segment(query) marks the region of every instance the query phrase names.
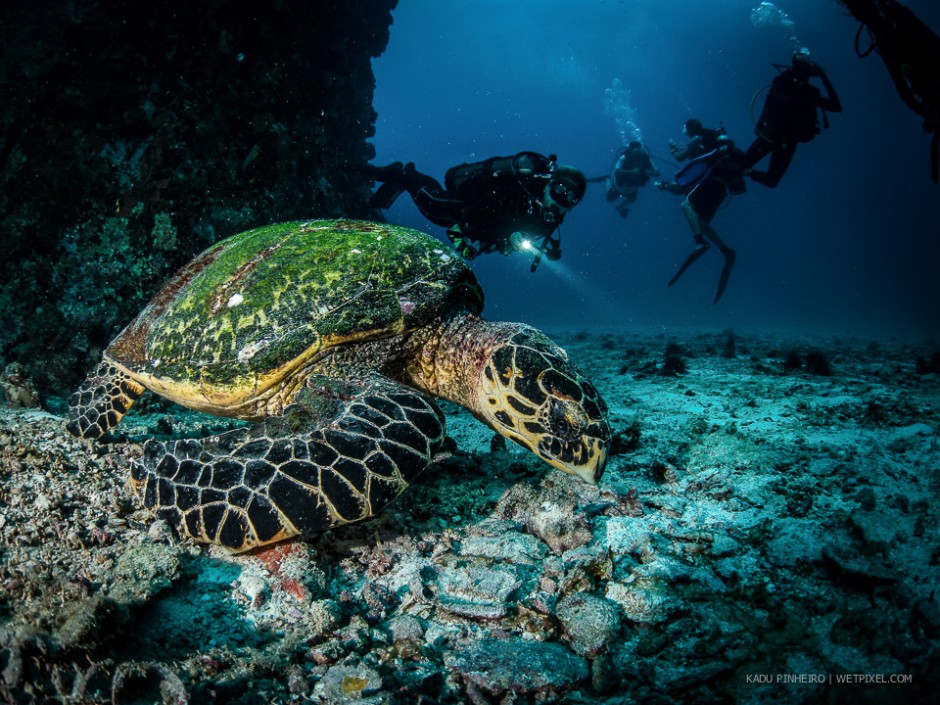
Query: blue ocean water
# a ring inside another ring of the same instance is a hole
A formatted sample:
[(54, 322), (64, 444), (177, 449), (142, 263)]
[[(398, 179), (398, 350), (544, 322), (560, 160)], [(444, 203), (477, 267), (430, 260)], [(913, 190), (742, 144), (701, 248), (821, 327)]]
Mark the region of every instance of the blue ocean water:
[[(758, 0), (447, 0), (402, 0), (395, 11), (388, 50), (375, 62), (376, 164), (406, 160), (439, 179), (454, 164), (527, 150), (554, 153), (591, 177), (606, 174), (626, 134), (639, 133), (665, 177), (675, 172), (665, 143), (681, 139), (684, 120), (696, 116), (707, 126), (723, 124), (740, 148), (749, 146), (764, 94), (752, 98), (777, 74), (772, 63), (787, 64), (796, 46), (805, 47), (826, 70), (842, 101), (843, 113), (829, 115), (829, 126), (814, 141), (801, 145), (783, 181), (773, 191), (749, 181), (747, 194), (731, 198), (711, 223), (739, 257), (724, 299), (712, 306), (722, 259), (714, 248), (669, 289), (666, 283), (694, 245), (677, 197), (646, 186), (625, 220), (605, 201), (603, 184), (595, 184), (562, 225), (563, 258), (557, 263), (543, 262), (534, 275), (523, 255), (480, 257), (472, 263), (487, 292), (487, 318), (521, 320), (550, 329), (655, 330), (710, 329), (811, 331), (837, 335), (935, 335), (940, 332), (940, 187), (929, 180), (929, 136), (921, 132), (921, 120), (901, 102), (878, 55), (860, 59), (853, 48), (858, 24), (833, 0), (782, 0), (774, 5), (785, 21), (776, 25), (751, 21)], [(387, 212), (388, 220), (445, 236), (419, 214), (406, 194)], [(904, 3), (940, 33), (940, 2), (908, 0)]]

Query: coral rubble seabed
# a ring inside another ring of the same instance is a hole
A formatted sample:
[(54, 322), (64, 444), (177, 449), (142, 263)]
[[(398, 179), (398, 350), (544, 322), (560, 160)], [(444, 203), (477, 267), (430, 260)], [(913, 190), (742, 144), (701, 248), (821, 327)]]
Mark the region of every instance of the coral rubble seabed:
[[(130, 461), (150, 433), (199, 435), (228, 423), (176, 408), (156, 413), (136, 409), (123, 423), (125, 436), (105, 444), (68, 438), (62, 419), (37, 409), (0, 408), (0, 701), (82, 703), (420, 702), (717, 703), (930, 702), (940, 671), (940, 611), (937, 603), (940, 376), (917, 362), (934, 352), (898, 342), (812, 341), (738, 335), (729, 354), (726, 335), (690, 335), (680, 340), (684, 366), (656, 375), (669, 340), (644, 335), (556, 335), (609, 399), (613, 426), (627, 437), (599, 486), (590, 487), (542, 465), (523, 450), (490, 443), (492, 432), (455, 407), (446, 405), (449, 429), (460, 450), (429, 472), (377, 520), (244, 556), (176, 540), (166, 525), (154, 521), (125, 489)], [(827, 375), (787, 363), (793, 352), (825, 356)]]

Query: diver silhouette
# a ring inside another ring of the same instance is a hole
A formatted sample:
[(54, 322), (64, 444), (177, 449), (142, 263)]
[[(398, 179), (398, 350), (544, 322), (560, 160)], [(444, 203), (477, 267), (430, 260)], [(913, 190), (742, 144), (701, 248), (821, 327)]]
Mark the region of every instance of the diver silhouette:
[[(856, 53), (863, 58), (875, 51), (880, 55), (901, 98), (913, 111), (923, 118), (923, 131), (933, 134), (930, 145), (931, 179), (938, 183), (938, 163), (940, 159), (940, 37), (934, 32), (909, 9), (895, 0), (839, 0), (860, 23), (855, 42)], [(863, 52), (859, 45), (862, 30), (867, 28), (871, 44)]]
[(639, 189), (647, 184), (651, 176), (657, 176), (661, 173), (653, 164), (648, 150), (638, 140), (633, 140), (625, 147), (621, 148), (618, 152), (609, 174), (604, 180), (607, 186), (606, 198), (609, 203), (617, 201), (615, 208), (622, 217), (627, 217), (629, 210), (629, 206), (637, 200)]
[[(829, 126), (824, 112), (842, 112), (841, 103), (824, 70), (804, 53), (795, 53), (789, 67), (776, 66), (780, 72), (773, 80), (755, 129), (757, 137), (747, 150), (744, 164), (753, 180), (769, 188), (775, 188), (789, 167), (799, 143), (811, 141), (820, 131), (818, 111), (823, 110), (823, 124)], [(766, 173), (752, 168), (768, 154), (772, 155)], [(824, 97), (818, 88), (809, 82), (812, 77), (819, 77), (827, 92)]]

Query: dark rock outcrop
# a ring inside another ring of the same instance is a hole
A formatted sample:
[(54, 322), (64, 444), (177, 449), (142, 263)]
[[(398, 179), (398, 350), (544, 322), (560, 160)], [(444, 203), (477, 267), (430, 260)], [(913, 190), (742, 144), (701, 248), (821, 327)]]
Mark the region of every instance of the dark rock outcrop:
[(0, 362), (22, 362), (44, 395), (68, 393), (114, 334), (131, 319), (165, 278), (194, 254), (219, 239), (251, 227), (282, 220), (328, 216), (368, 217), (368, 184), (356, 170), (374, 155), (368, 140), (374, 130), (372, 58), (385, 51), (395, 0), (356, 0), (304, 3), (180, 2), (135, 4), (109, 0), (92, 3), (40, 0), (30, 3), (7, 3), (0, 11), (0, 282)]

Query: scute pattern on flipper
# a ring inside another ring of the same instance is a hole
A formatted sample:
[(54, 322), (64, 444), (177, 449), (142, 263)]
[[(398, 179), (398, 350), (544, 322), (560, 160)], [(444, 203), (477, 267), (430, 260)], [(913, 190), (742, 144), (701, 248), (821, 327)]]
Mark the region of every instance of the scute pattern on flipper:
[(144, 391), (144, 387), (134, 380), (122, 369), (108, 360), (103, 360), (87, 377), (81, 386), (69, 399), (69, 419), (65, 427), (73, 436), (90, 439), (96, 439), (118, 424), (123, 417)]
[[(339, 525), (359, 521), (378, 514), (426, 468), (444, 443), (444, 415), (431, 400), (375, 374), (353, 383), (342, 381), (331, 391), (343, 395), (323, 404), (324, 386), (310, 383), (281, 417), (272, 417), (251, 428), (234, 430), (210, 439), (166, 442), (151, 440), (145, 444), (143, 458), (132, 467), (132, 483), (149, 509), (172, 525), (179, 533), (204, 542), (215, 542), (239, 551), (298, 535), (308, 536)], [(324, 407), (334, 411), (333, 419), (323, 419)]]

